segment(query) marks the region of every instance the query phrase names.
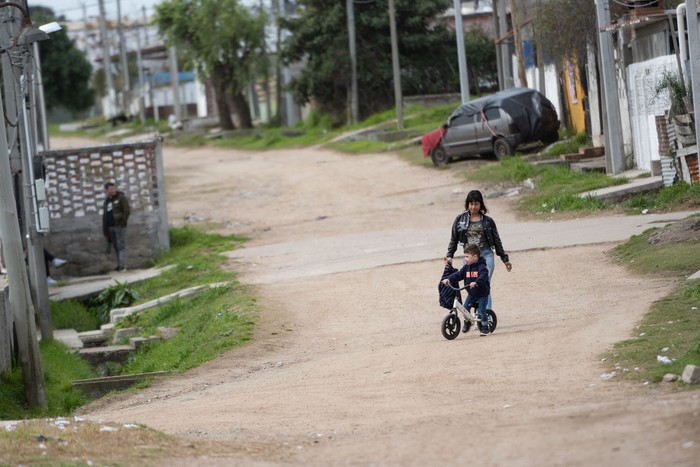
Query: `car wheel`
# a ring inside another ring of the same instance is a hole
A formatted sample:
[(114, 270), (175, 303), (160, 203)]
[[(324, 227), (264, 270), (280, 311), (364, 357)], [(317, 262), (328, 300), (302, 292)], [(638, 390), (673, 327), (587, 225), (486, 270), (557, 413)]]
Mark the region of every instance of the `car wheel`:
[(438, 145), (431, 153), (431, 157), (432, 161), (435, 166), (439, 167), (447, 165), (450, 159), (446, 152), (446, 151), (442, 145)]
[(545, 136), (542, 140), (543, 143), (547, 145), (551, 144), (559, 140), (559, 135), (558, 131), (555, 131)]
[(493, 146), (494, 152), (496, 159), (500, 160), (506, 156), (510, 156), (514, 154), (514, 150), (512, 146), (505, 138), (499, 138), (494, 141)]

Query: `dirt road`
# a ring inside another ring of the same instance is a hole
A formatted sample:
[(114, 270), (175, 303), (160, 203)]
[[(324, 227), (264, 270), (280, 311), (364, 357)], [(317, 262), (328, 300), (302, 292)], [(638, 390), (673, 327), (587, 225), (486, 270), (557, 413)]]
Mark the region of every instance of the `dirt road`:
[(499, 196), (496, 189), (482, 185), (490, 212), (497, 221), (515, 269), (510, 273), (499, 263), (493, 280), (494, 306), (500, 320), (496, 334), (483, 338), (472, 332), (447, 342), (439, 330), (444, 311), (437, 306), (437, 283), (452, 221), (462, 208), (468, 187), (455, 174), (470, 161), (439, 171), (411, 166), (392, 155), (345, 156), (322, 150), (282, 151), (252, 154), (224, 149), (165, 149), (168, 209), (171, 223), (208, 222), (222, 232), (251, 235), (247, 248), (229, 255), (262, 304), (254, 342), (193, 371), (90, 409), (89, 418), (144, 424), (183, 437), (216, 442), (220, 448), (213, 455), (173, 460), (169, 465), (533, 465), (698, 465), (700, 454), (700, 392), (677, 392), (669, 387), (622, 383), (602, 378), (601, 355), (616, 342), (635, 335), (635, 326), (654, 301), (671, 291), (671, 282), (633, 277), (607, 259), (605, 254), (616, 242), (675, 216), (582, 219), (563, 222), (519, 222), (509, 209), (514, 198)]

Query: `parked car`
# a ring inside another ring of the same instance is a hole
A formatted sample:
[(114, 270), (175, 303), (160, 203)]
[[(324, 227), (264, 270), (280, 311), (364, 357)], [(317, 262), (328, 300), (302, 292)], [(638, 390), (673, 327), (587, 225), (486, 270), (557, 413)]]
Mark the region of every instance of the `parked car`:
[(513, 88), (483, 97), (462, 105), (453, 112), (442, 130), (444, 134), (439, 142), (430, 144), (429, 153), (433, 162), (437, 166), (446, 164), (453, 158), (468, 155), (494, 155), (498, 159), (513, 154), (519, 145), (539, 141), (549, 144), (558, 140), (560, 123), (556, 110), (550, 101), (542, 94), (536, 90), (525, 88)]

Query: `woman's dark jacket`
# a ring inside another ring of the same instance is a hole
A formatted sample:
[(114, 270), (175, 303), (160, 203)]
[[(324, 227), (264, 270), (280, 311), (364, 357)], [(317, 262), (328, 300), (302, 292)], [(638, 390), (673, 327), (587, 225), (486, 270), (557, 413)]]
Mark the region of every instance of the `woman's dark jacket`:
[[(450, 244), (449, 242), (446, 257), (452, 258), (459, 244), (464, 244), (467, 240), (467, 229), (469, 222), (469, 212), (465, 211), (456, 217), (452, 227)], [(482, 214), (482, 223), (488, 245), (491, 249), (495, 249), (496, 253), (501, 259), (505, 263), (509, 262), (508, 254), (504, 251), (495, 221), (489, 216)]]

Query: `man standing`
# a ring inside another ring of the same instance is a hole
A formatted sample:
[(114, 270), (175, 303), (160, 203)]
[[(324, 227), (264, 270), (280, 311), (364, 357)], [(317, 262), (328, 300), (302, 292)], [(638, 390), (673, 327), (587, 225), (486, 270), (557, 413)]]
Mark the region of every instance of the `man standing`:
[(110, 182), (105, 184), (105, 188), (106, 196), (103, 207), (103, 233), (105, 238), (112, 246), (117, 254), (118, 264), (116, 271), (126, 271), (126, 236), (127, 224), (130, 213), (130, 208), (128, 200), (126, 196), (123, 192), (119, 191), (114, 183)]

